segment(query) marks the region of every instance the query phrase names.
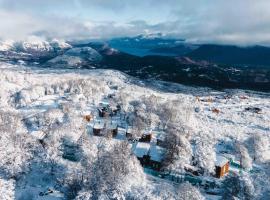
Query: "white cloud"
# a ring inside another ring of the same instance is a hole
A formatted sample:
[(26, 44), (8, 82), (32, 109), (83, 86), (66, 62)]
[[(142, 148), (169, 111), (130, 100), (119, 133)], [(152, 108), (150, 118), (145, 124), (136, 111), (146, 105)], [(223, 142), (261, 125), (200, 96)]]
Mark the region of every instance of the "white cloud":
[(203, 43), (209, 42), (247, 44), (270, 44), (270, 28), (269, 24), (270, 18), (270, 0), (218, 0), (214, 1), (208, 0), (147, 0), (143, 1), (125, 0), (50, 0), (43, 1), (29, 0), (0, 0), (0, 38), (22, 39), (30, 35), (35, 34), (58, 38), (71, 39), (106, 38), (110, 37), (136, 35), (145, 32), (164, 32), (180, 38), (185, 38), (189, 41)]

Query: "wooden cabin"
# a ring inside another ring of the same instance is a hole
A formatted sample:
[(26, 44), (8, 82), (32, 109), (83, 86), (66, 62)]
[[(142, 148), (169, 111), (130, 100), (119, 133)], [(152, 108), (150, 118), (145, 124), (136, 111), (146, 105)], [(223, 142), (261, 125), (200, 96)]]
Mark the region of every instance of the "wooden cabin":
[(90, 122), (92, 118), (92, 116), (90, 115), (85, 115), (83, 116), (84, 120), (87, 120), (85, 121)]
[(96, 136), (102, 136), (102, 130), (103, 130), (105, 125), (104, 122), (100, 121), (99, 121), (95, 123), (93, 127), (93, 134)]
[(229, 170), (229, 160), (226, 158), (222, 156), (217, 156), (216, 159), (215, 167), (216, 175), (217, 178), (221, 178), (227, 174), (228, 174)]
[(147, 132), (143, 134), (139, 140), (139, 142), (143, 142), (150, 143), (152, 138), (152, 133), (151, 132)]
[(220, 112), (220, 110), (216, 108), (212, 109), (212, 112), (216, 114), (219, 114)]
[(118, 127), (117, 123), (112, 123), (114, 122), (107, 124), (107, 128), (109, 131), (112, 137), (116, 137), (118, 132)]

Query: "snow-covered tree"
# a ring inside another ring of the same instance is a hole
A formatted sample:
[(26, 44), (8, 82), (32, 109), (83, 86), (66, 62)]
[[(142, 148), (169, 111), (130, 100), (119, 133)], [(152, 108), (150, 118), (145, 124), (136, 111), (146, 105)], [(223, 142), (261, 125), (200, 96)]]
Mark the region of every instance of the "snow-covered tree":
[(195, 149), (194, 156), (197, 163), (197, 166), (201, 168), (202, 171), (206, 174), (214, 173), (215, 165), (216, 155), (213, 142), (211, 140), (203, 139), (197, 143), (195, 147)]
[(33, 158), (34, 154), (39, 146), (38, 142), (32, 137), (26, 133), (22, 126), (21, 119), (17, 116), (11, 113), (5, 113), (1, 112), (0, 115), (0, 120), (4, 120), (1, 122), (0, 131), (0, 172), (4, 173), (8, 177), (17, 178), (23, 172), (27, 172), (29, 168), (30, 160)]
[(92, 195), (90, 191), (80, 191), (77, 195), (75, 200), (92, 200)]
[(182, 183), (177, 190), (177, 194), (176, 199), (181, 200), (203, 200), (205, 199), (197, 188), (193, 186), (189, 183)]
[(178, 115), (178, 111), (177, 113), (176, 108), (170, 101), (166, 103), (161, 105), (159, 111), (158, 115), (159, 115), (163, 128), (164, 129), (166, 129), (169, 122), (172, 123), (176, 122), (177, 117)]
[(134, 115), (129, 118), (130, 122), (130, 123), (132, 126), (133, 130), (133, 134), (135, 137), (139, 137), (143, 134), (144, 130), (148, 127), (147, 124), (147, 123), (144, 118), (144, 117), (135, 113)]
[(171, 128), (166, 131), (165, 144), (166, 151), (165, 156), (164, 163), (163, 161), (164, 166), (166, 169), (175, 170), (183, 170), (185, 164), (189, 164), (192, 156), (192, 150), (190, 142), (188, 140), (183, 133)]
[(254, 187), (254, 196), (258, 199), (262, 200), (266, 200), (269, 198), (270, 194), (270, 184), (269, 186), (270, 180), (270, 163), (269, 161), (264, 164), (259, 173), (255, 173), (251, 174), (252, 180)]
[(248, 170), (252, 168), (252, 158), (251, 158), (247, 149), (244, 145), (239, 143), (238, 145), (237, 143), (237, 147), (240, 158), (240, 161), (241, 167)]
[(225, 179), (222, 184), (224, 192), (223, 193), (223, 199), (228, 200), (237, 198), (245, 200), (250, 200), (254, 199), (254, 187), (251, 178), (246, 174), (242, 176), (231, 176)]
[(264, 162), (269, 159), (270, 159), (270, 147), (269, 149), (270, 143), (269, 139), (266, 135), (260, 134), (254, 134), (251, 139), (253, 144), (252, 148), (254, 156), (254, 161), (263, 162)]
[(11, 179), (9, 180), (5, 180), (0, 178), (0, 195), (2, 200), (14, 200), (15, 198), (15, 181)]
[(102, 148), (98, 148), (97, 157), (93, 164), (87, 164), (87, 159), (84, 164), (85, 168), (84, 173), (83, 189), (89, 194), (91, 194), (93, 199), (103, 196), (105, 199), (113, 196), (117, 199), (122, 196), (133, 187), (143, 185), (144, 181), (144, 175), (141, 168), (139, 163), (135, 157), (131, 153), (128, 143), (121, 142), (116, 144), (108, 150)]

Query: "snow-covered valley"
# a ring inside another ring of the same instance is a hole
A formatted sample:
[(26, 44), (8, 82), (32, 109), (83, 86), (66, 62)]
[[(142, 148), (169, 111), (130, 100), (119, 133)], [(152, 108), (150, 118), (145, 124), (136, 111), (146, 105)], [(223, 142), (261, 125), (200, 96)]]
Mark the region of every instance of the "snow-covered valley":
[[(266, 93), (240, 90), (230, 90), (218, 91), (207, 88), (191, 87), (158, 81), (141, 81), (115, 70), (65, 70), (47, 69), (22, 65), (14, 65), (2, 62), (0, 66), (0, 133), (0, 199), (49, 199), (144, 199), (223, 199), (236, 197), (240, 199), (267, 199), (270, 195), (270, 117), (270, 94)], [(152, 137), (149, 142), (150, 150), (157, 146), (158, 134), (163, 134), (164, 141), (173, 145), (161, 145), (164, 152), (160, 161), (161, 169), (155, 170), (156, 176), (146, 171), (147, 167), (143, 168), (137, 158), (136, 149), (141, 142), (139, 138), (146, 132), (151, 132)], [(216, 167), (220, 156), (230, 160), (229, 173), (216, 179)], [(164, 172), (184, 176), (188, 174), (196, 179), (204, 180), (199, 184), (195, 184), (191, 181), (176, 181), (164, 176)], [(103, 108), (104, 104), (119, 108), (115, 115), (101, 116), (98, 109)], [(95, 124), (106, 124), (101, 137), (94, 134)], [(108, 136), (108, 124), (116, 124), (117, 128), (116, 136)], [(126, 132), (130, 126), (134, 133), (132, 140), (128, 139)], [(215, 184), (209, 190), (206, 180)]]

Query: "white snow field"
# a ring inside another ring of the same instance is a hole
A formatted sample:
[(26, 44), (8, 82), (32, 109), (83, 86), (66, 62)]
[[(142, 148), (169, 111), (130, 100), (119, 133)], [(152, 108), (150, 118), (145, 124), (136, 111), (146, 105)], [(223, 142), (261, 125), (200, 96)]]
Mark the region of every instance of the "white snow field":
[[(217, 91), (207, 88), (197, 88), (175, 84), (155, 82), (148, 84), (117, 71), (109, 70), (56, 70), (4, 63), (0, 63), (0, 195), (1, 199), (37, 200), (81, 199), (221, 199), (225, 188), (222, 183), (229, 175), (220, 179), (212, 177), (215, 167), (216, 156), (222, 155), (228, 158), (232, 158), (235, 163), (242, 161), (243, 168), (231, 167), (230, 176), (236, 175), (244, 186), (243, 192), (235, 195), (240, 199), (248, 199), (247, 195), (253, 199), (267, 199), (270, 195), (270, 94), (252, 91), (236, 90)], [(216, 195), (208, 193), (203, 186), (192, 186), (187, 183), (181, 184), (145, 173), (136, 157), (130, 154), (133, 143), (127, 144), (125, 137), (125, 129), (128, 125), (127, 115), (132, 120), (134, 111), (147, 120), (147, 129), (152, 130), (162, 129), (166, 126), (174, 126), (176, 132), (181, 134), (180, 140), (183, 145), (179, 151), (179, 156), (166, 168), (172, 171), (183, 172), (184, 166), (203, 169), (201, 177), (216, 182), (219, 187), (214, 189), (219, 191)], [(121, 103), (123, 113), (113, 119), (107, 119), (119, 125), (117, 138), (97, 137), (92, 135), (92, 128), (100, 119), (97, 109), (101, 102), (108, 100), (109, 95), (115, 96), (110, 103)], [(90, 121), (84, 120), (85, 115), (92, 116)]]

